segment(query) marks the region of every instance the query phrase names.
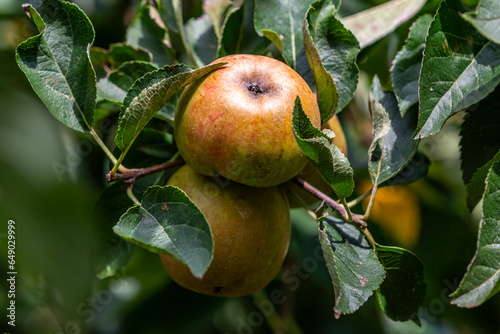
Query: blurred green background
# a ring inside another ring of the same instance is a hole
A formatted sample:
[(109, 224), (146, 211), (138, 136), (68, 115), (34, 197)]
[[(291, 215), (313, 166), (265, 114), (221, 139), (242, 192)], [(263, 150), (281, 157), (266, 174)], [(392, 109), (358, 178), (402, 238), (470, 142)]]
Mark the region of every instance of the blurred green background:
[[(496, 296), (478, 308), (467, 310), (450, 305), (448, 296), (458, 285), (474, 252), (480, 212), (467, 213), (459, 163), (459, 136), (460, 116), (453, 118), (439, 134), (422, 142), (420, 150), (428, 155), (433, 163), (427, 178), (404, 188), (409, 201), (403, 205), (411, 223), (404, 228), (382, 217), (397, 217), (401, 204), (390, 191), (380, 196), (382, 218), (373, 217), (370, 229), (379, 243), (408, 247), (424, 262), (428, 290), (421, 312), (422, 328), (410, 323), (396, 323), (387, 319), (379, 309), (375, 298), (371, 298), (358, 312), (335, 319), (333, 315), (333, 289), (325, 265), (315, 257), (318, 247), (316, 224), (303, 210), (293, 210), (293, 234), (289, 254), (282, 271), (264, 291), (268, 293), (276, 289), (284, 293), (285, 302), (277, 307), (259, 309), (257, 305), (270, 306), (263, 300), (265, 293), (239, 298), (216, 298), (199, 295), (181, 288), (169, 279), (156, 255), (137, 248), (130, 264), (116, 278), (98, 280), (93, 266), (93, 237), (99, 222), (93, 219), (91, 213), (95, 201), (105, 185), (104, 176), (107, 170), (102, 153), (90, 137), (69, 130), (54, 119), (34, 93), (14, 59), (15, 46), (35, 33), (18, 0), (1, 0), (0, 5), (0, 234), (1, 247), (0, 270), (3, 278), (8, 271), (6, 234), (8, 219), (14, 220), (16, 228), (16, 327), (7, 326), (8, 287), (5, 277), (0, 282), (0, 330), (13, 333), (273, 333), (265, 317), (273, 310), (290, 322), (297, 333), (500, 333), (500, 297)], [(371, 126), (366, 107), (366, 87), (376, 73), (386, 85), (390, 85), (388, 73), (392, 59), (403, 43), (410, 25), (408, 22), (392, 34), (362, 52), (358, 59), (362, 71), (359, 95), (340, 116), (348, 138), (349, 154), (359, 186), (366, 182), (366, 150), (371, 138)], [(96, 46), (104, 47), (124, 39), (125, 26), (133, 14), (137, 0), (81, 0), (76, 2), (89, 16), (96, 30)], [(347, 15), (383, 2), (379, 0), (343, 1), (342, 14)], [(199, 1), (184, 1), (185, 18), (199, 15)], [(421, 12), (434, 12), (439, 1), (430, 1)]]

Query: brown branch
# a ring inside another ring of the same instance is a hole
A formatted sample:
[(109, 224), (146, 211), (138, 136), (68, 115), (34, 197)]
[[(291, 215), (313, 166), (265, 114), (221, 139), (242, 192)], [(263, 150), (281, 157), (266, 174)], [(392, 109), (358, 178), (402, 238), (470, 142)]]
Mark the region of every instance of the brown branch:
[(169, 162), (162, 164), (145, 168), (135, 169), (129, 169), (126, 173), (122, 173), (113, 175), (109, 172), (106, 176), (107, 182), (119, 181), (123, 181), (126, 183), (132, 183), (138, 178), (145, 176), (168, 169), (180, 166), (185, 164), (185, 160), (178, 160)]
[(343, 205), (340, 204), (310, 184), (299, 177), (294, 177), (294, 182), (317, 198), (323, 201), (331, 207), (341, 215), (343, 219), (347, 221), (352, 223), (359, 228), (364, 229), (367, 227), (366, 222), (362, 219), (362, 215), (352, 214), (352, 220), (349, 219), (349, 214)]

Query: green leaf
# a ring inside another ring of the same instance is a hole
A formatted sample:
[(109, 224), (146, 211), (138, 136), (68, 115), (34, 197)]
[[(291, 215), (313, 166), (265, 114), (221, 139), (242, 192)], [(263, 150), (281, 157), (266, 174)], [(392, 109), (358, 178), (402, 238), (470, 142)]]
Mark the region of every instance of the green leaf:
[(485, 188), (485, 181), (487, 177), (489, 171), (492, 166), (500, 160), (500, 151), (498, 151), (493, 158), (475, 172), (471, 180), (467, 185), (467, 205), (470, 211), (472, 211), (481, 199), (483, 195)]
[(374, 43), (389, 34), (402, 24), (414, 16), (422, 7), (426, 2), (426, 0), (393, 0), (342, 19), (341, 20), (345, 27), (351, 31), (356, 37), (362, 49)]
[(186, 39), (189, 46), (192, 51), (197, 63), (202, 65), (210, 63), (215, 59), (217, 48), (217, 38), (214, 31), (214, 27), (208, 15), (204, 14), (199, 17), (190, 19), (186, 24), (185, 29)]
[(500, 8), (499, 4), (497, 0), (481, 0), (476, 8), (476, 11), (462, 14), (462, 17), (472, 25), (485, 37), (496, 44), (500, 44)]
[(154, 186), (148, 188), (144, 195), (140, 205), (134, 205), (121, 218), (114, 228), (115, 232), (123, 238), (156, 253), (169, 254), (188, 266), (192, 274), (196, 277), (201, 278), (208, 268), (213, 257), (213, 241), (210, 227), (203, 214), (184, 192), (177, 187), (169, 186), (162, 187)]
[(394, 90), (402, 116), (404, 116), (407, 110), (413, 105), (418, 102), (418, 83), (420, 75), (421, 66), (427, 33), (432, 17), (431, 15), (426, 14), (416, 20), (410, 29), (408, 37), (401, 51), (398, 52), (394, 60), (391, 70), (391, 77)]
[(378, 257), (386, 272), (386, 276), (376, 293), (379, 304), (384, 313), (391, 319), (395, 321), (403, 321), (412, 320), (419, 325), (418, 311), (425, 298), (426, 288), (426, 284), (424, 278), (423, 266), (421, 262), (412, 252), (401, 248), (376, 245), (376, 250)]
[(500, 46), (488, 41), (469, 24), (460, 17), (459, 12), (465, 11), (459, 0), (449, 0), (442, 2), (434, 19), (430, 26), (425, 48), (419, 85), (419, 95), (420, 109), (416, 135), (421, 138), (435, 134), (441, 129), (447, 119), (457, 112), (474, 104), (488, 95), (500, 81)]
[[(353, 34), (343, 26), (341, 22), (335, 16), (336, 10), (335, 1), (329, 0), (321, 0), (312, 4), (305, 21), (304, 24), (309, 26), (309, 33), (317, 51), (317, 55), (307, 39), (303, 40), (306, 46), (306, 51), (310, 66), (316, 81), (320, 106), (325, 103), (330, 107), (334, 108), (335, 113), (340, 112), (348, 103), (353, 98), (358, 82), (359, 69), (355, 61), (360, 50), (359, 44)], [(326, 121), (333, 115), (330, 109), (328, 113), (325, 110), (322, 116), (322, 121)], [(331, 77), (336, 87), (336, 92), (331, 87), (329, 82), (328, 73)], [(335, 101), (337, 93), (338, 91), (338, 102)], [(315, 62), (310, 62), (312, 58)], [(331, 102), (322, 102), (332, 100)], [(324, 105), (323, 109), (327, 109)]]
[(112, 71), (109, 76), (106, 77), (99, 80), (97, 84), (98, 91), (97, 92), (97, 100), (105, 99), (116, 102), (120, 106), (128, 91), (135, 81), (147, 73), (159, 69), (151, 63), (142, 61), (129, 61), (121, 64), (117, 69)]
[(294, 109), (292, 123), (295, 138), (300, 148), (308, 158), (310, 162), (318, 171), (323, 178), (333, 189), (339, 198), (345, 198), (351, 195), (354, 189), (353, 171), (347, 159), (343, 154), (331, 141), (329, 137), (318, 129), (314, 127), (305, 113), (302, 108), (299, 97), (296, 98)]
[(139, 46), (135, 47), (126, 43), (115, 43), (110, 45), (109, 50), (107, 54), (107, 59), (115, 69), (125, 62), (133, 61), (137, 61), (152, 62), (152, 54), (147, 50)]
[(253, 1), (245, 1), (241, 5), (237, 2), (233, 3), (232, 7), (228, 13), (221, 29), (221, 35), (218, 41), (218, 49), (217, 53), (219, 58), (220, 57), (231, 54), (263, 54), (265, 50), (270, 44), (270, 42), (267, 38), (259, 36), (255, 30), (253, 17), (254, 9), (254, 5)]
[(486, 181), (486, 188), (483, 199), (483, 217), (480, 223), (478, 240), (476, 252), (457, 290), (451, 295), (452, 299), (451, 303), (460, 307), (465, 307), (469, 308), (478, 306), (498, 292), (500, 289), (500, 162), (496, 162), (489, 171)]
[(391, 186), (398, 185), (407, 184), (415, 181), (427, 175), (430, 164), (430, 160), (423, 154), (417, 151), (409, 163), (394, 176), (380, 184), (379, 187)]
[(148, 4), (147, 1), (142, 1), (139, 6), (131, 23), (126, 32), (126, 42), (135, 47), (141, 47), (151, 52), (154, 64), (160, 67), (171, 63), (174, 58), (174, 52), (171, 47), (167, 29), (160, 17), (160, 15), (156, 9)]
[(202, 7), (204, 12), (209, 18), (211, 22), (214, 29), (215, 34), (217, 38), (220, 38), (221, 34), (222, 27), (226, 17), (226, 15), (232, 4), (232, 0), (212, 0), (208, 1), (204, 1)]
[(369, 104), (370, 109), (373, 119), (373, 140), (368, 152), (369, 158), (369, 171), (373, 184), (380, 184), (390, 179), (396, 175), (410, 162), (416, 151), (419, 141), (412, 138), (415, 129), (417, 118), (416, 108), (412, 108), (403, 118), (401, 116), (396, 98), (392, 92), (383, 92), (378, 77), (375, 77), (373, 81)]
[(374, 250), (367, 241), (361, 231), (360, 231), (352, 225), (340, 219), (328, 216), (321, 220), (319, 235), (320, 242), (328, 270), (334, 287), (335, 297), (334, 313), (336, 318), (343, 314), (349, 314), (354, 312), (359, 309), (380, 285), (384, 279), (385, 275), (384, 269), (378, 259)]
[(259, 0), (255, 0), (255, 6), (254, 21), (255, 29), (258, 34), (267, 38), (277, 46), (286, 62), (291, 67), (296, 69), (297, 57), (303, 47), (302, 30), (303, 20), (312, 0), (279, 0), (273, 1)]
[[(475, 172), (481, 167), (490, 161), (500, 149), (500, 114), (498, 111), (500, 108), (500, 86), (498, 86), (492, 94), (478, 103), (468, 109), (463, 122), (460, 133), (461, 137), (460, 148), (461, 146), (461, 165), (463, 173), (463, 180), (466, 185), (470, 182)], [(480, 183), (484, 183), (484, 178)], [(479, 197), (483, 196), (481, 192)]]
[(94, 31), (91, 23), (87, 16), (74, 4), (57, 0), (46, 0), (38, 7), (26, 6), (40, 29), (44, 30), (39, 34), (25, 41), (18, 46), (16, 53), (16, 60), (20, 68), (25, 74), (33, 89), (54, 116), (65, 125), (80, 132), (89, 132), (92, 124), (96, 97), (96, 76), (91, 64), (89, 56), (89, 49), (94, 39)]
[[(316, 46), (312, 36), (321, 35), (321, 32), (316, 31), (323, 21), (329, 15), (334, 15), (336, 11), (335, 7), (331, 2), (325, 1), (323, 2), (316, 2), (312, 4), (307, 13), (303, 26), (303, 37), (305, 50), (309, 65), (315, 80), (317, 95), (317, 99), (321, 115), (321, 124), (325, 123), (334, 115), (339, 103), (339, 95), (337, 91), (333, 76), (325, 68), (322, 62), (322, 58)], [(326, 50), (323, 49), (323, 57), (327, 56)]]
[(163, 105), (183, 88), (191, 82), (201, 77), (215, 69), (224, 65), (224, 63), (217, 63), (194, 70), (192, 70), (185, 65), (169, 65), (147, 74), (135, 82), (128, 92), (123, 104), (120, 114), (117, 134), (115, 140), (118, 146), (122, 151), (126, 152), (137, 136)]

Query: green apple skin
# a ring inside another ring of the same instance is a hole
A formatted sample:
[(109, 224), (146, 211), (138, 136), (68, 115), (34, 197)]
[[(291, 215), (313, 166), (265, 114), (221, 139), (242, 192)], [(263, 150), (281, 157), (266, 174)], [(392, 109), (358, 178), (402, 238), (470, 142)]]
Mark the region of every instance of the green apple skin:
[(199, 293), (218, 296), (239, 296), (251, 294), (267, 285), (279, 272), (287, 252), (290, 238), (291, 228), (288, 198), (281, 187), (258, 188), (246, 186), (232, 181), (217, 183), (214, 178), (208, 177), (195, 172), (190, 166), (184, 164), (168, 181), (169, 185), (177, 186), (185, 192), (204, 214), (211, 228), (214, 242), (213, 260), (202, 279), (194, 277), (186, 266), (169, 255), (159, 255), (166, 270), (177, 283), (186, 288)]
[(256, 187), (268, 187), (286, 182), (299, 173), (307, 163), (307, 159), (300, 149), (294, 138), (292, 127), (292, 114), (296, 97), (300, 97), (303, 108), (313, 125), (319, 128), (321, 124), (319, 110), (315, 96), (303, 78), (286, 64), (272, 58), (253, 55), (229, 55), (213, 62), (228, 62), (225, 66), (210, 73), (186, 87), (180, 98), (175, 115), (174, 134), (179, 151), (185, 161), (199, 173), (209, 176), (219, 175), (244, 184)]

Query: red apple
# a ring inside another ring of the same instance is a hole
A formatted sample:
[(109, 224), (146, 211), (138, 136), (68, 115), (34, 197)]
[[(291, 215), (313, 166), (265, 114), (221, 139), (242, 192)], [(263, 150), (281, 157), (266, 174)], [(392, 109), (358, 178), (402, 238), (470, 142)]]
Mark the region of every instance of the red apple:
[(303, 78), (286, 64), (272, 58), (253, 55), (231, 55), (219, 59), (214, 62), (228, 62), (225, 66), (210, 73), (188, 86), (180, 97), (175, 116), (174, 132), (179, 152), (187, 163), (199, 173), (210, 176), (219, 175), (244, 184), (256, 187), (268, 187), (283, 183), (291, 179), (303, 169), (307, 161), (295, 140), (292, 129), (292, 114), (296, 97), (300, 97), (303, 109), (314, 125), (319, 128), (321, 124), (319, 110), (315, 96)]

